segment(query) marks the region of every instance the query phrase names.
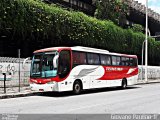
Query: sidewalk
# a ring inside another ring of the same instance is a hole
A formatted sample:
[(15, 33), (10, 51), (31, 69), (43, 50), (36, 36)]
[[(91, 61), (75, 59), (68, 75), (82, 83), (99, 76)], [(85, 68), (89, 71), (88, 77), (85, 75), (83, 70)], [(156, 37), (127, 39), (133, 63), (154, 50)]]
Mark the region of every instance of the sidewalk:
[(148, 79), (148, 82), (145, 82), (144, 78), (143, 80), (138, 80), (138, 83), (136, 84), (149, 84), (156, 83), (160, 83), (160, 79)]
[(0, 88), (0, 99), (13, 98), (17, 97), (21, 97), (30, 96), (38, 94), (39, 93), (35, 91), (31, 91), (29, 87), (30, 86), (26, 86), (24, 87), (20, 87), (20, 91), (19, 93), (19, 88), (17, 87), (6, 88), (6, 93), (4, 93), (4, 88)]
[[(31, 91), (29, 87), (30, 86), (24, 86), (26, 87), (22, 87), (21, 86), (20, 91), (19, 93), (19, 88), (18, 87), (6, 88), (6, 93), (4, 93), (4, 88), (0, 88), (0, 99), (12, 98), (19, 97), (31, 96), (36, 95), (41, 92), (35, 91)], [(137, 84), (137, 85), (140, 84), (149, 84), (156, 83), (160, 83), (160, 79), (156, 79), (158, 80), (147, 80), (150, 81), (146, 83), (144, 80), (139, 80)]]

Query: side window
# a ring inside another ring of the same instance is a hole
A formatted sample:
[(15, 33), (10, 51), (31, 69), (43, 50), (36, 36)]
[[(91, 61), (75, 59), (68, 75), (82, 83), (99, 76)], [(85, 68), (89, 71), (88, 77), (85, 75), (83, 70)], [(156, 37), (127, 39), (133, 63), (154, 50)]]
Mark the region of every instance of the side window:
[(133, 61), (134, 63), (133, 58), (130, 58), (130, 66), (134, 66), (133, 63), (134, 65)]
[(120, 64), (121, 59), (118, 55), (116, 58), (116, 65), (119, 66)]
[(137, 66), (138, 62), (137, 64), (137, 59), (135, 58), (130, 58), (130, 66)]
[(117, 56), (112, 56), (112, 65), (118, 66), (121, 65), (121, 57)]
[(72, 53), (73, 61), (73, 66), (84, 64), (86, 64), (86, 53), (82, 52), (73, 51)]
[(130, 64), (130, 59), (128, 58), (126, 58), (126, 66), (129, 66)]
[(70, 51), (66, 50), (64, 50), (60, 52), (59, 61), (59, 65), (58, 70), (59, 68), (58, 72), (60, 77), (62, 78), (67, 76), (70, 71), (70, 64), (71, 66), (70, 60), (71, 62), (70, 55)]
[(101, 62), (101, 64), (104, 65), (111, 65), (111, 57), (108, 55), (100, 55), (101, 60), (100, 58)]
[(129, 66), (130, 64), (130, 59), (126, 57), (122, 57), (121, 60), (120, 65), (125, 66)]
[(87, 56), (88, 64), (99, 65), (100, 64), (99, 55), (98, 54), (88, 53), (87, 52)]
[(112, 65), (116, 65), (117, 64), (116, 61), (116, 56), (112, 56)]
[(126, 57), (121, 57), (121, 60), (120, 65), (125, 66), (126, 66)]

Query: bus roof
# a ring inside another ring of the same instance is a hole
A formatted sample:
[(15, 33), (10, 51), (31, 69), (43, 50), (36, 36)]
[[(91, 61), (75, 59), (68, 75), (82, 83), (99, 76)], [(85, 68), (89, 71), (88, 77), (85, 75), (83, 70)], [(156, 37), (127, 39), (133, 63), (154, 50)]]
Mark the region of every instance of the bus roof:
[(105, 54), (118, 56), (131, 57), (137, 58), (137, 56), (135, 55), (122, 54), (118, 53), (114, 53), (110, 52), (107, 50), (93, 48), (87, 47), (77, 46), (73, 46), (75, 47), (56, 47), (46, 48), (34, 51), (34, 53), (45, 52), (47, 52), (57, 50), (63, 50), (64, 49), (76, 51), (87, 52), (96, 53)]
[(109, 53), (109, 51), (100, 49), (92, 48), (88, 47), (76, 46), (75, 47), (71, 47), (72, 50), (77, 51), (87, 52), (100, 53), (105, 53), (103, 54)]
[(34, 51), (33, 53), (46, 52), (57, 50), (56, 51), (58, 50), (67, 49), (71, 50), (71, 47), (49, 47), (51, 48), (46, 48)]
[(138, 56), (134, 55), (123, 54), (110, 52), (107, 50), (99, 49), (87, 47), (77, 46), (73, 47), (70, 48), (75, 51), (89, 52), (96, 53), (105, 54), (118, 56), (131, 57), (138, 58), (136, 57)]

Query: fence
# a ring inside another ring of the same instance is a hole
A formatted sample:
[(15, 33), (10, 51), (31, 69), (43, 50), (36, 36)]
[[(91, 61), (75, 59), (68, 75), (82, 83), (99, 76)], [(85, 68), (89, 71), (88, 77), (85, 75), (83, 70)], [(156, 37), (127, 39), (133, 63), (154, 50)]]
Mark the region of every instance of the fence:
[[(8, 77), (9, 75), (11, 78), (11, 80), (7, 80), (6, 82), (6, 86), (9, 87), (14, 87), (19, 85), (19, 77), (20, 79), (20, 85), (23, 86), (28, 86), (29, 84), (30, 69), (30, 65), (31, 61), (30, 60), (26, 61), (26, 63), (23, 67), (23, 61), (26, 59), (21, 58), (20, 61), (20, 65), (19, 63), (19, 59), (17, 58), (4, 57), (0, 57), (0, 87), (3, 87), (4, 86), (3, 81), (3, 73), (6, 73)], [(19, 65), (20, 67), (20, 73), (19, 70)]]

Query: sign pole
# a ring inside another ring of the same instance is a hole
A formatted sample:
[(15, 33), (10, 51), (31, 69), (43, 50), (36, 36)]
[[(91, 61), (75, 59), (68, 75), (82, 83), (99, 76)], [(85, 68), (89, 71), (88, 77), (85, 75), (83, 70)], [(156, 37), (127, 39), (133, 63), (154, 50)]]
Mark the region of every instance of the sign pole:
[(4, 77), (4, 93), (6, 93), (6, 73), (3, 73)]
[(18, 49), (18, 53), (19, 63), (19, 93), (20, 91), (20, 49)]

